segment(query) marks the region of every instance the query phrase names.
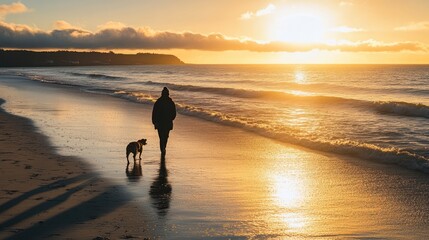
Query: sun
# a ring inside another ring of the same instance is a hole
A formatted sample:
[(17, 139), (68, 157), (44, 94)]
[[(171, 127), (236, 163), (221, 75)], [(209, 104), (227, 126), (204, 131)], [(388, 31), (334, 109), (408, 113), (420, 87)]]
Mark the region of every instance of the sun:
[(290, 13), (278, 15), (272, 24), (270, 28), (270, 34), (272, 39), (276, 41), (288, 42), (301, 44), (310, 43), (319, 43), (324, 41), (326, 36), (327, 31), (326, 22), (322, 15), (317, 13), (309, 12), (296, 12), (294, 13)]

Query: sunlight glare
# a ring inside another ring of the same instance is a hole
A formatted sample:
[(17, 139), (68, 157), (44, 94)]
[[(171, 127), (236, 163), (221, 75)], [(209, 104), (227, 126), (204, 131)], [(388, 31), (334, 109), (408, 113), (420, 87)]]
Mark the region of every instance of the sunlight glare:
[(308, 116), (308, 112), (305, 110), (301, 108), (294, 108), (284, 113), (293, 117), (289, 118), (286, 122), (283, 118), (281, 121), (283, 124), (286, 124), (293, 127), (301, 127), (311, 125), (315, 123), (311, 123), (313, 119), (309, 118)]
[(280, 19), (281, 22), (278, 25), (277, 36), (277, 40), (298, 43), (308, 43), (319, 42), (323, 40), (324, 32), (324, 28), (322, 22), (314, 16), (310, 15), (291, 15)]
[(294, 79), (295, 83), (302, 84), (306, 82), (305, 74), (301, 72), (297, 72), (295, 73), (295, 77)]
[(296, 159), (301, 159), (302, 156), (293, 152), (288, 151), (287, 153), (279, 153), (275, 158), (283, 160), (278, 163), (282, 166), (275, 164), (275, 170), (270, 172), (269, 178), (271, 187), (271, 196), (273, 206), (276, 210), (272, 216), (271, 214), (272, 224), (288, 230), (286, 231), (294, 231), (305, 232), (308, 227), (309, 227), (311, 218), (309, 216), (304, 210), (308, 204), (309, 198), (308, 178), (307, 178), (302, 170), (305, 167)]
[(307, 92), (296, 90), (291, 90), (286, 92), (288, 92), (288, 93), (298, 96), (310, 96), (314, 95), (314, 94)]
[(290, 212), (287, 213), (283, 214), (282, 215), (281, 217), (283, 221), (289, 228), (294, 229), (301, 229), (305, 227), (306, 227), (308, 221), (305, 216), (301, 214)]
[(276, 176), (274, 179), (274, 195), (277, 202), (279, 206), (289, 208), (294, 208), (300, 205), (303, 198), (302, 188), (300, 180), (292, 175), (284, 175), (282, 176)]
[(271, 24), (270, 28), (271, 33), (270, 33), (272, 40), (279, 41), (302, 44), (315, 43), (319, 43), (325, 41), (325, 38), (328, 31), (326, 17), (323, 16), (321, 11), (312, 10), (310, 9), (303, 9), (301, 10), (297, 10), (293, 12), (284, 12), (277, 15), (275, 20)]

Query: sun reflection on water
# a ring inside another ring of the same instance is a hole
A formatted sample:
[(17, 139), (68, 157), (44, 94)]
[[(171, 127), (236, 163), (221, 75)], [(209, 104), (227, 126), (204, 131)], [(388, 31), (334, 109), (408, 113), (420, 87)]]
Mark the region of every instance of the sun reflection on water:
[(305, 210), (309, 200), (308, 187), (307, 178), (304, 174), (305, 172), (303, 168), (306, 168), (301, 163), (299, 155), (295, 155), (290, 152), (287, 154), (282, 154), (280, 153), (275, 157), (280, 160), (274, 165), (275, 169), (274, 171), (269, 173), (269, 178), (271, 182), (271, 196), (273, 207), (276, 212), (273, 217), (273, 224), (286, 231), (303, 232), (309, 227), (310, 218)]
[(294, 79), (295, 83), (301, 84), (306, 83), (306, 78), (304, 73), (302, 72), (296, 72), (294, 77), (295, 77)]
[(302, 91), (296, 90), (292, 90), (288, 91), (285, 91), (293, 95), (298, 96), (314, 96), (314, 94), (309, 92)]
[(307, 218), (304, 214), (291, 212), (286, 212), (288, 213), (284, 213), (279, 216), (280, 220), (281, 220), (286, 224), (288, 228), (296, 230), (300, 229), (304, 229), (307, 226), (308, 222)]
[(303, 197), (302, 189), (302, 185), (297, 177), (293, 175), (278, 175), (274, 177), (274, 186), (273, 184), (274, 192), (274, 198), (280, 207), (291, 208), (296, 208), (301, 204)]
[(287, 126), (294, 127), (298, 127), (308, 125), (308, 123), (312, 120), (307, 116), (309, 115), (307, 111), (301, 108), (291, 108), (293, 109), (289, 109), (283, 114), (289, 118), (283, 118), (278, 120), (280, 123), (287, 124)]
[(279, 225), (283, 225), (283, 228), (286, 229), (296, 231), (303, 231), (308, 224), (308, 218), (305, 213), (302, 209), (306, 198), (305, 194), (306, 188), (304, 181), (295, 171), (287, 171), (282, 174), (275, 175), (273, 178), (273, 191), (272, 196), (274, 204), (276, 209), (278, 209), (278, 213), (276, 216), (276, 220)]

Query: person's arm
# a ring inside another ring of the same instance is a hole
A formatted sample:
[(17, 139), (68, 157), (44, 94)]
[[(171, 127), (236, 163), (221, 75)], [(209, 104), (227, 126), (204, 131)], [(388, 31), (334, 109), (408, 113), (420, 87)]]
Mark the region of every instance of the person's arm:
[(158, 105), (156, 101), (153, 107), (152, 116), (152, 122), (155, 128), (156, 129), (157, 129), (158, 119), (159, 121), (158, 116), (158, 108), (157, 104)]
[(172, 115), (172, 119), (173, 121), (176, 117), (176, 107), (174, 102), (172, 102), (172, 110), (173, 108)]

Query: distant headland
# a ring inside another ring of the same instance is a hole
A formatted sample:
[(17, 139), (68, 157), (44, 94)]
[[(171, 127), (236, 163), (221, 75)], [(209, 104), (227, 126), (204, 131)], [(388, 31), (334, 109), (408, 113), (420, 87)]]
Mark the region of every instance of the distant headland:
[(0, 67), (37, 67), (60, 66), (86, 66), (109, 65), (140, 65), (185, 64), (179, 58), (173, 55), (148, 53), (126, 54), (118, 54), (111, 51), (109, 52), (97, 52), (93, 51), (89, 52), (65, 51), (46, 51), (40, 52), (24, 50), (6, 50), (0, 49)]

